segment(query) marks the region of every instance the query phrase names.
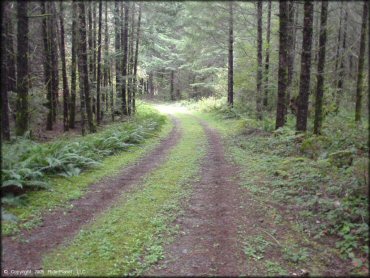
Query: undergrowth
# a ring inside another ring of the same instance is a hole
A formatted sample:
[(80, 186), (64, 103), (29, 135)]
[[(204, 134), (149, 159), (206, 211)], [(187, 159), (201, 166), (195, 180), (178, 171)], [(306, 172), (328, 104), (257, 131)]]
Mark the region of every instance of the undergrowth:
[(44, 258), (44, 269), (62, 269), (66, 265), (76, 273), (81, 273), (88, 276), (93, 275), (105, 276), (110, 275), (142, 275), (150, 266), (164, 257), (163, 245), (168, 241), (170, 235), (176, 232), (176, 228), (168, 224), (173, 221), (180, 210), (179, 202), (188, 195), (190, 188), (188, 184), (192, 184), (199, 170), (200, 158), (204, 155), (205, 135), (202, 128), (193, 117), (183, 116), (182, 121), (185, 130), (192, 130), (192, 132), (186, 132), (178, 144), (171, 150), (167, 161), (157, 169), (146, 177), (145, 182), (134, 191), (127, 196), (122, 196), (114, 207), (96, 219), (93, 224), (84, 228), (71, 243), (64, 247), (58, 248)]
[[(368, 240), (369, 230), (368, 195), (368, 150), (366, 134), (367, 122), (356, 125), (347, 111), (326, 118), (323, 127), (323, 134), (319, 136), (312, 135), (309, 131), (305, 134), (297, 134), (294, 130), (294, 119), (290, 117), (285, 127), (274, 131), (274, 121), (270, 118), (259, 121), (249, 118), (242, 114), (230, 118), (230, 113), (217, 108), (217, 103), (213, 99), (210, 103), (215, 103), (214, 108), (205, 110), (213, 112), (209, 114), (200, 114), (226, 134), (230, 145), (233, 158), (239, 165), (243, 165), (245, 185), (252, 194), (267, 204), (274, 204), (286, 214), (295, 213), (294, 220), (299, 223), (299, 229), (313, 240), (326, 244), (329, 236), (334, 242), (334, 248), (342, 254), (343, 259), (348, 259), (352, 261), (352, 268), (355, 273), (362, 273), (368, 271)], [(192, 104), (198, 110), (202, 111), (201, 106)]]
[[(172, 125), (166, 123), (165, 117), (159, 114), (154, 110), (147, 107), (140, 111), (137, 116), (127, 122), (114, 124), (98, 134), (92, 134), (82, 137), (42, 144), (31, 142), (22, 139), (14, 145), (3, 146), (3, 152), (7, 153), (4, 163), (3, 171), (13, 173), (20, 182), (48, 185), (40, 190), (27, 190), (25, 194), (17, 196), (9, 194), (2, 197), (3, 210), (2, 215), (3, 222), (2, 231), (4, 235), (14, 234), (23, 228), (31, 228), (39, 223), (38, 219), (41, 212), (62, 204), (66, 201), (80, 197), (87, 186), (107, 175), (113, 175), (123, 166), (136, 160), (146, 152), (155, 147), (159, 139), (156, 135), (161, 127), (166, 126), (158, 136), (163, 137), (170, 131)], [(8, 181), (5, 185), (13, 183), (11, 179), (5, 177), (3, 172), (3, 182)], [(29, 177), (26, 173), (30, 173), (36, 177)], [(12, 149), (17, 155), (11, 155)], [(40, 173), (35, 176), (34, 172)], [(40, 189), (38, 187), (29, 189)], [(28, 186), (23, 184), (20, 186)]]

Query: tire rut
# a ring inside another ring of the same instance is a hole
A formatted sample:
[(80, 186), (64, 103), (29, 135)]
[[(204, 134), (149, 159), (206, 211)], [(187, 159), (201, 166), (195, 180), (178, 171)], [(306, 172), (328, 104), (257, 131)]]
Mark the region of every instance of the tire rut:
[(164, 139), (160, 143), (156, 148), (132, 165), (122, 170), (118, 175), (106, 178), (90, 186), (85, 194), (80, 198), (71, 202), (72, 209), (66, 212), (64, 208), (58, 208), (51, 212), (42, 215), (43, 224), (29, 231), (21, 231), (20, 235), (15, 238), (9, 237), (2, 238), (2, 272), (4, 275), (4, 270), (19, 270), (24, 269), (37, 270), (42, 268), (42, 256), (59, 245), (65, 243), (79, 232), (82, 226), (94, 220), (95, 217), (105, 211), (114, 204), (121, 195), (131, 189), (141, 181), (148, 174), (164, 162), (171, 149), (177, 144), (181, 137), (180, 121), (176, 118), (171, 116), (174, 126), (169, 135)]
[(238, 276), (244, 272), (245, 265), (238, 235), (238, 228), (243, 222), (246, 216), (242, 209), (243, 199), (243, 193), (238, 184), (238, 168), (230, 163), (226, 159), (221, 137), (216, 131), (208, 126), (206, 122), (200, 121), (206, 133), (208, 144), (208, 151), (201, 168), (201, 181), (195, 185), (189, 201), (185, 206), (185, 213), (176, 220), (174, 224), (180, 225), (180, 232), (174, 242), (165, 247), (166, 258), (155, 267), (148, 271), (148, 275), (159, 276)]

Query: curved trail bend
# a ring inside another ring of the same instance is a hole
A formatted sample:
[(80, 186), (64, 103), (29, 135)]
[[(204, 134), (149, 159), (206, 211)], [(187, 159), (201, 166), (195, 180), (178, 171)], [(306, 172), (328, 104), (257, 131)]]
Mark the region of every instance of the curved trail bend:
[(170, 151), (178, 142), (181, 137), (180, 121), (176, 118), (172, 117), (174, 128), (166, 138), (162, 140), (157, 147), (134, 164), (122, 170), (119, 174), (112, 177), (105, 178), (99, 182), (90, 186), (84, 196), (79, 199), (72, 201), (73, 208), (66, 213), (64, 209), (59, 208), (42, 216), (43, 224), (29, 231), (22, 231), (17, 240), (10, 237), (6, 237), (2, 239), (2, 274), (4, 269), (27, 269), (36, 270), (42, 268), (41, 264), (42, 256), (64, 242), (76, 235), (80, 230), (82, 226), (94, 220), (96, 216), (109, 208), (118, 199), (120, 195), (134, 187), (146, 176), (165, 161), (167, 155)]

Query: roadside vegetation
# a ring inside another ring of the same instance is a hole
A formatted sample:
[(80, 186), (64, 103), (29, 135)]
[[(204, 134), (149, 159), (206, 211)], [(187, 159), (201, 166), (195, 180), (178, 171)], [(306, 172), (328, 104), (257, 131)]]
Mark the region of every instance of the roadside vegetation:
[(68, 200), (76, 199), (82, 195), (85, 188), (105, 176), (113, 174), (126, 165), (133, 162), (156, 146), (159, 139), (167, 135), (172, 126), (165, 117), (147, 105), (142, 105), (135, 117), (123, 122), (114, 123), (98, 133), (81, 137), (57, 139), (48, 143), (38, 143), (26, 138), (21, 137), (11, 144), (2, 145), (3, 160), (2, 175), (3, 180), (2, 187), (4, 194), (2, 198), (3, 209), (2, 214), (3, 223), (2, 229), (4, 236), (15, 233), (21, 228), (31, 228), (40, 223), (40, 213), (57, 205), (62, 205)]
[[(243, 186), (247, 188), (256, 200), (262, 204), (260, 208), (266, 210), (266, 217), (285, 227), (291, 227), (292, 231), (281, 236), (287, 240), (287, 245), (281, 245), (281, 257), (293, 264), (301, 264), (306, 261), (306, 266), (315, 269), (314, 259), (316, 255), (316, 264), (330, 264), (333, 254), (337, 254), (344, 260), (350, 260), (353, 273), (368, 273), (368, 233), (369, 229), (368, 198), (368, 170), (367, 121), (356, 125), (353, 119), (343, 112), (336, 115), (329, 115), (325, 122), (322, 135), (317, 136), (308, 132), (304, 134), (294, 132), (293, 119), (289, 119), (285, 127), (274, 130), (273, 117), (266, 117), (261, 121), (254, 120), (245, 109), (224, 109), (223, 100), (211, 98), (195, 102), (182, 102), (181, 104), (197, 110), (199, 115), (209, 121), (225, 135), (227, 146), (233, 161), (242, 167)], [(269, 245), (258, 243), (257, 234), (248, 239), (255, 243), (246, 245), (246, 255), (258, 261), (264, 258), (262, 250)], [(261, 240), (266, 237), (273, 245), (277, 242), (263, 232)], [(267, 267), (268, 261), (262, 260), (265, 267), (274, 268), (270, 263)], [(280, 229), (276, 228), (270, 231), (271, 236)], [(276, 270), (278, 275), (286, 272)], [(288, 240), (287, 235), (294, 237)]]
[(72, 274), (81, 273), (85, 275), (139, 275), (150, 266), (164, 257), (163, 244), (169, 242), (179, 227), (169, 225), (181, 211), (180, 202), (185, 200), (186, 196), (191, 192), (191, 186), (197, 178), (199, 170), (199, 164), (205, 152), (205, 136), (202, 128), (194, 117), (185, 115), (180, 117), (183, 129), (190, 132), (184, 132), (181, 141), (172, 149), (166, 162), (156, 170), (147, 176), (144, 183), (138, 186), (135, 191), (128, 195), (122, 196), (112, 209), (98, 217), (95, 222), (88, 226), (84, 227), (72, 242), (66, 246), (57, 249), (44, 258), (44, 269), (62, 269), (66, 265), (73, 270)]

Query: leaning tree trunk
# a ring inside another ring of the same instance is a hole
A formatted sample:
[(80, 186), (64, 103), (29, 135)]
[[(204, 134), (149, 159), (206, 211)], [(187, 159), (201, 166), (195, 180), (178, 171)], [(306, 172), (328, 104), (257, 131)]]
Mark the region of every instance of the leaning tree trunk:
[(233, 3), (231, 0), (229, 3), (229, 27), (228, 48), (228, 106), (233, 107), (233, 56), (233, 7)]
[(86, 37), (86, 32), (85, 9), (85, 3), (80, 1), (78, 5), (79, 7), (79, 23), (80, 27), (79, 32), (79, 54), (80, 74), (82, 76), (81, 80), (83, 85), (84, 97), (86, 109), (87, 117), (88, 124), (90, 133), (96, 132), (95, 126), (93, 122), (93, 118), (91, 106), (91, 99), (89, 87), (88, 64), (87, 52)]
[(77, 66), (76, 60), (77, 58), (77, 26), (76, 22), (77, 18), (77, 6), (76, 1), (73, 1), (72, 6), (72, 33), (71, 66), (71, 92), (69, 116), (69, 127), (73, 129), (75, 126), (76, 100), (77, 80), (76, 74)]
[(263, 106), (267, 107), (268, 105), (269, 85), (268, 86), (269, 78), (269, 68), (270, 48), (270, 37), (271, 29), (270, 31), (271, 25), (271, 4), (272, 6), (271, 0), (269, 0), (268, 3), (268, 10), (267, 21), (266, 40), (266, 48), (264, 74), (264, 91)]
[(308, 105), (309, 92), (310, 86), (311, 60), (312, 34), (313, 12), (313, 5), (312, 1), (305, 1), (304, 6), (304, 15), (303, 38), (302, 45), (301, 64), (300, 87), (299, 95), (298, 100), (298, 106), (296, 126), (297, 131), (305, 132), (307, 129)]
[(99, 17), (98, 22), (99, 20), (98, 27), (98, 45), (97, 64), (97, 114), (96, 112), (97, 123), (100, 124), (101, 116), (100, 109), (101, 111), (100, 105), (100, 101), (101, 73), (101, 44), (102, 38), (101, 40), (102, 18), (102, 0), (100, 0), (99, 3)]
[(63, 123), (64, 131), (68, 131), (69, 129), (68, 115), (69, 97), (69, 91), (67, 75), (66, 66), (65, 48), (64, 35), (64, 29), (63, 8), (63, 2), (60, 2), (60, 27), (61, 43), (60, 47), (61, 53), (62, 68), (63, 88)]
[(278, 81), (278, 91), (277, 102), (276, 125), (276, 129), (284, 126), (285, 122), (286, 100), (286, 94), (288, 77), (287, 66), (288, 58), (287, 47), (289, 42), (288, 39), (288, 26), (289, 10), (289, 6), (287, 1), (279, 1), (279, 19), (280, 17), (279, 26), (279, 58)]
[(316, 98), (315, 105), (314, 134), (320, 134), (321, 132), (322, 120), (323, 122), (322, 115), (323, 98), (324, 90), (324, 73), (326, 48), (327, 34), (327, 24), (328, 2), (326, 1), (322, 1), (320, 26), (319, 47), (317, 78)]
[(17, 17), (18, 21), (17, 32), (17, 102), (16, 131), (16, 135), (20, 136), (24, 135), (29, 128), (28, 93), (28, 34), (29, 28), (27, 11), (28, 9), (28, 2), (17, 2)]
[[(2, 139), (7, 141), (10, 140), (9, 117), (9, 113), (8, 90), (8, 73), (7, 64), (8, 55), (7, 51), (8, 45), (7, 43), (0, 43), (1, 59), (1, 82), (0, 86), (1, 92), (1, 123)], [(2, 37), (1, 38), (3, 42), (7, 42), (6, 37), (6, 28), (5, 26), (7, 21), (9, 21), (8, 12), (8, 2), (0, 2), (1, 12), (1, 28), (2, 32), (1, 33)]]
[(359, 56), (358, 69), (357, 76), (356, 97), (355, 117), (355, 121), (358, 122), (361, 120), (361, 110), (362, 102), (363, 82), (364, 68), (365, 58), (364, 53), (365, 55), (366, 41), (367, 17), (368, 17), (368, 4), (365, 0), (364, 4), (362, 20), (361, 34), (360, 49)]
[(256, 103), (257, 119), (261, 120), (262, 118), (262, 2), (258, 0), (257, 5), (257, 20), (258, 24), (257, 31), (257, 61), (258, 65), (257, 74), (257, 92)]

